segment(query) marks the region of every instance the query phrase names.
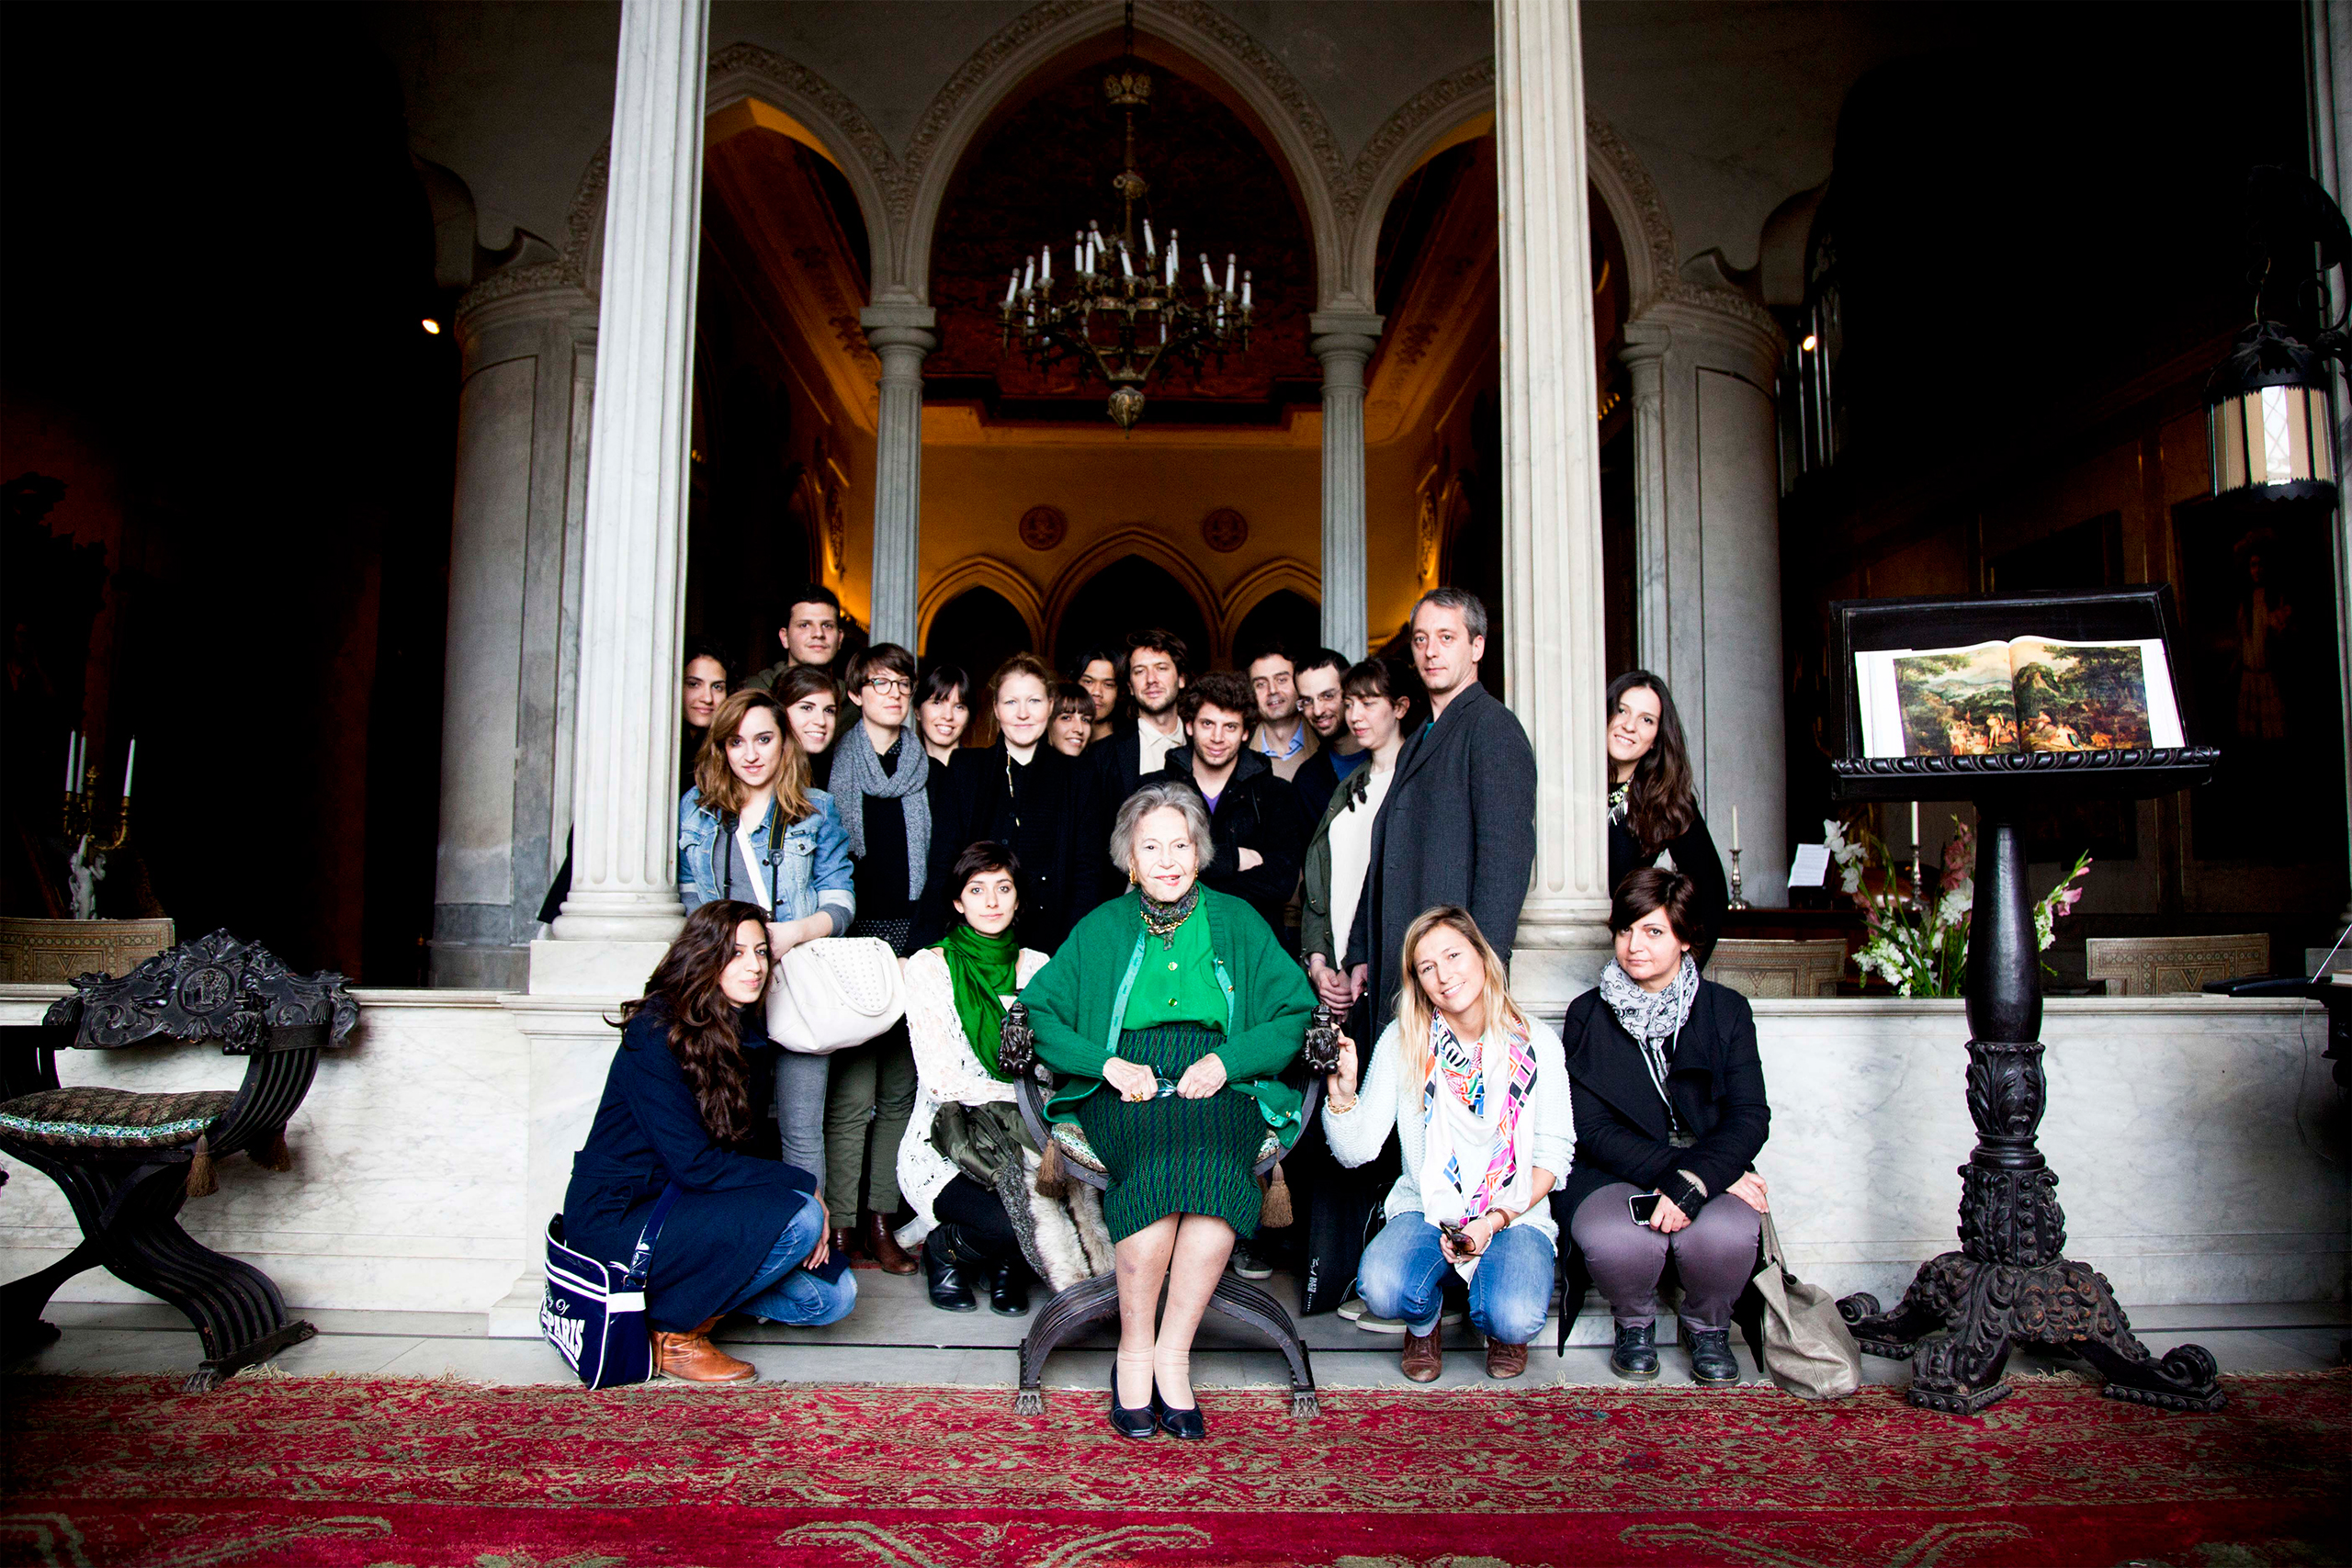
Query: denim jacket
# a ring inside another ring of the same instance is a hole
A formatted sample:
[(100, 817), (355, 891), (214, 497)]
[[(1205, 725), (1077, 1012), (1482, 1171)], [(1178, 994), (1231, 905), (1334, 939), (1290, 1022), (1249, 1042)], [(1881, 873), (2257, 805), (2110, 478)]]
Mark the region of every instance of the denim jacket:
[[(777, 815), (772, 806), (767, 819), (752, 829), (752, 854), (769, 864), (774, 897), (771, 919), (780, 922), (803, 919), (821, 909), (831, 916), (834, 936), (847, 931), (854, 912), (852, 864), (847, 838), (827, 791), (808, 791), (813, 812), (784, 830), (781, 842), (771, 846), (770, 838)], [(697, 788), (686, 791), (677, 813), (681, 902), (689, 910), (724, 895), (736, 821), (702, 804)], [(730, 896), (756, 903), (756, 888), (736, 886)]]

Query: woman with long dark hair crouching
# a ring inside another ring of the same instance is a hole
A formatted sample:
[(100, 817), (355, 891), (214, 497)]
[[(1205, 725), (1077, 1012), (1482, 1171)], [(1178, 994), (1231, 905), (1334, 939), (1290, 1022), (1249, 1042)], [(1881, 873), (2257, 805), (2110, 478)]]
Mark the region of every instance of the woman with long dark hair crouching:
[(683, 1190), (653, 1247), (647, 1302), (657, 1372), (696, 1383), (755, 1380), (755, 1368), (716, 1348), (709, 1333), (730, 1310), (788, 1325), (816, 1326), (844, 1318), (855, 1303), (855, 1282), (828, 1245), (828, 1217), (810, 1171), (749, 1152), (774, 1073), (761, 1004), (771, 964), (763, 908), (740, 900), (718, 899), (699, 905), (658, 965), (641, 999), (623, 1007), (624, 1033), (585, 1145), (576, 1156), (563, 1207), (569, 1244), (593, 1256), (625, 1259), (667, 1187)]

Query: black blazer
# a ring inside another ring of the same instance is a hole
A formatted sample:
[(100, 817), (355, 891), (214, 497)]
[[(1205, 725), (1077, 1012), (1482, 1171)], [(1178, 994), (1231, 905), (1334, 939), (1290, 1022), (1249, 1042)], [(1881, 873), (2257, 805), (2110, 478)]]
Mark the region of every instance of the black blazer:
[(1577, 998), (1569, 1008), (1563, 1031), (1577, 1137), (1571, 1172), (1552, 1197), (1555, 1220), (1566, 1229), (1582, 1201), (1602, 1186), (1623, 1180), (1643, 1190), (1662, 1190), (1693, 1218), (1700, 1201), (1676, 1172), (1687, 1169), (1703, 1183), (1710, 1201), (1747, 1170), (1768, 1137), (1770, 1114), (1751, 1008), (1746, 998), (1724, 986), (1703, 979), (1668, 1060), (1668, 1092), (1696, 1144), (1685, 1148), (1671, 1145), (1667, 1111), (1641, 1058), (1640, 1046), (1622, 1027), (1597, 987)]
[[(1662, 852), (1670, 853), (1677, 869), (1692, 881), (1698, 929), (1692, 939), (1692, 956), (1703, 968), (1720, 934), (1722, 919), (1728, 902), (1728, 889), (1722, 859), (1702, 817), (1694, 813), (1691, 824), (1682, 834), (1661, 846)], [(1609, 825), (1610, 886), (1611, 892), (1633, 872), (1655, 862), (1657, 856), (1643, 857), (1637, 840), (1627, 826), (1612, 818)]]
[(958, 749), (947, 767), (944, 786), (932, 791), (933, 828), (929, 874), (914, 916), (913, 949), (941, 941), (953, 917), (948, 905), (958, 889), (949, 886), (956, 860), (973, 842), (989, 839), (1011, 846), (1021, 863), (1019, 930), (1023, 945), (1051, 953), (1057, 949), (1072, 925), (1115, 890), (1107, 848), (1108, 820), (1097, 805), (1094, 771), (1042, 742), (1008, 785), (1007, 751), (1001, 739), (988, 747)]
[(1367, 964), (1374, 1038), (1392, 1016), (1402, 978), (1401, 949), (1406, 928), (1426, 909), (1448, 902), (1466, 908), (1491, 946), (1508, 964), (1535, 857), (1536, 762), (1530, 740), (1512, 711), (1475, 682), (1449, 704), (1439, 720), (1406, 741), (1373, 833), (1367, 878), (1351, 932), (1333, 935), (1347, 945), (1345, 964)]
[[(1210, 887), (1250, 903), (1280, 938), (1284, 931), (1284, 909), (1299, 885), (1307, 832), (1296, 793), (1261, 755), (1244, 748), (1210, 818), (1214, 841), (1214, 855), (1201, 869), (1200, 879)], [(1199, 793), (1189, 746), (1171, 751), (1165, 770), (1148, 782), (1177, 782)], [(1262, 864), (1246, 871), (1239, 869), (1238, 852), (1247, 847), (1262, 856)]]

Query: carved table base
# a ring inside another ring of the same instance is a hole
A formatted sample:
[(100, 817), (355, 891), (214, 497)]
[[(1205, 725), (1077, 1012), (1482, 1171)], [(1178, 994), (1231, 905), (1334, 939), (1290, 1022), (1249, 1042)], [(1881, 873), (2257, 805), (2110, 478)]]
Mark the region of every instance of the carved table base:
[(2183, 1344), (2158, 1361), (2136, 1339), (2104, 1276), (2084, 1264), (2064, 1259), (2037, 1267), (1982, 1261), (1954, 1251), (1924, 1264), (1898, 1307), (1883, 1314), (1870, 1295), (1850, 1296), (1838, 1303), (1865, 1354), (1916, 1360), (1916, 1374), (1907, 1397), (1916, 1406), (1957, 1414), (1976, 1414), (2011, 1392), (2002, 1374), (2012, 1348), (2023, 1344), (2078, 1356), (2105, 1376), (2105, 1395), (2177, 1411), (2215, 1411), (2224, 1404), (2212, 1356), (2200, 1346)]

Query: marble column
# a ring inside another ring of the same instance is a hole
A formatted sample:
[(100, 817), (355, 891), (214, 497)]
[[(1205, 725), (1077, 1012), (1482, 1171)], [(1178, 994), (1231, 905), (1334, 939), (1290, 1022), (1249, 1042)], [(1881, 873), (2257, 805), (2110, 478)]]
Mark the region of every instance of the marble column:
[(892, 641), (914, 649), (918, 645), (922, 364), (936, 344), (934, 310), (910, 302), (885, 302), (865, 309), (860, 321), (881, 363), (877, 419), (870, 636), (875, 642)]
[(675, 761), (680, 735), (679, 642), (683, 613), (691, 372), (701, 187), (708, 0), (624, 0), (610, 154), (591, 468), (584, 533), (577, 749), (573, 788), (574, 878), (552, 940), (534, 944), (530, 989), (542, 993), (634, 995), (683, 919), (674, 879)]
[(1767, 312), (1737, 295), (1690, 288), (1652, 305), (1629, 324), (1623, 358), (1634, 374), (1639, 660), (1668, 683), (1682, 722), (1702, 812), (1728, 866), (1733, 809), (1738, 807), (1745, 896), (1758, 906), (1784, 903), (1788, 863), (1783, 662), (1781, 616), (1778, 459), (1774, 387), (1782, 340)]
[(1603, 696), (1606, 683), (1594, 344), (1587, 197), (1585, 100), (1577, 0), (1497, 0), (1497, 121), (1500, 218), (1503, 531), (1506, 698), (1529, 730), (1538, 765), (1537, 858), (1512, 960), (1514, 990), (1554, 1019), (1593, 979), (1609, 949)]
[[(2352, 175), (2352, 4), (2346, 0), (2306, 0), (2309, 126), (2313, 175), (2341, 208), (2346, 205), (2346, 179)], [(2347, 821), (2352, 821), (2352, 511), (2338, 501), (2332, 533), (2335, 547), (2339, 692), (2346, 707), (2344, 727)], [(2344, 373), (2339, 367), (2332, 372), (2336, 466), (2340, 486), (2352, 453), (2352, 402)], [(2352, 268), (2345, 268), (2329, 280), (2338, 308), (2352, 296)], [(2338, 915), (2338, 923), (2352, 923), (2352, 902)]]
[(447, 640), (439, 824), (430, 976), (435, 987), (514, 990), (525, 987), (538, 908), (560, 860), (571, 817), (571, 724), (576, 683), (578, 580), (586, 488), (586, 446), (595, 362), (596, 301), (568, 282), (516, 287), (495, 276), (471, 292), (455, 318), (462, 357)]
[(1366, 365), (1375, 347), (1384, 318), (1371, 313), (1333, 311), (1310, 316), (1311, 347), (1322, 367), (1321, 634), (1325, 644), (1356, 661), (1365, 658), (1368, 643), (1368, 603), (1365, 464), (1363, 414)]

